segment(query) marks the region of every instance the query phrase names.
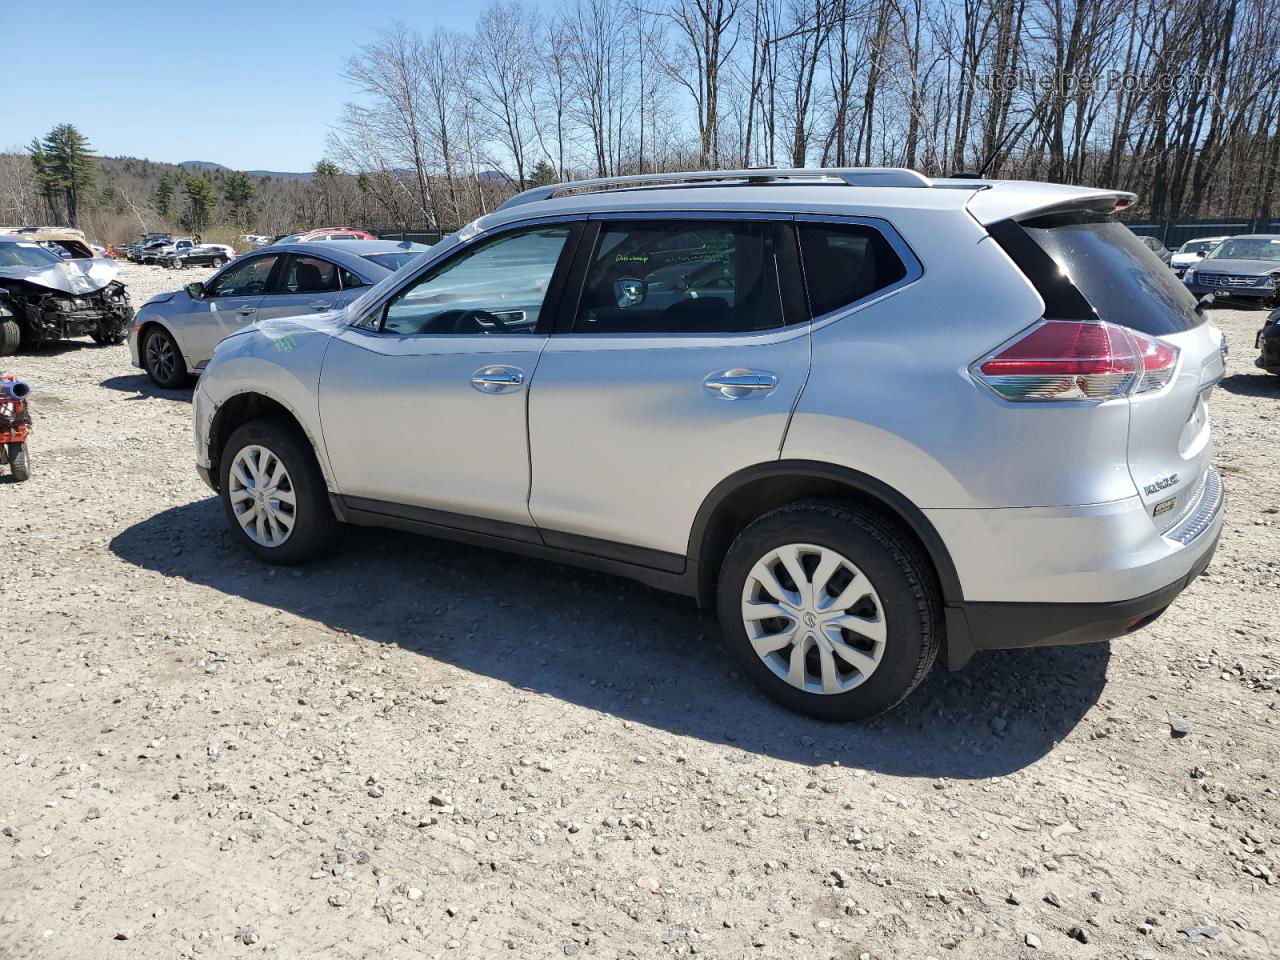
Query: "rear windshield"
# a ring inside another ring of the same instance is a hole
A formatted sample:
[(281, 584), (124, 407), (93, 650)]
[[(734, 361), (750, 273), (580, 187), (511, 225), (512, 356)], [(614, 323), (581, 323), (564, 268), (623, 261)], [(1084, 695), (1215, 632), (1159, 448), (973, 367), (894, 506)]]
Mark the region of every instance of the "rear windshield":
[(1021, 222), (1021, 227), (1044, 252), (1052, 258), (1102, 319), (1154, 336), (1184, 331), (1205, 322), (1203, 315), (1196, 310), (1196, 299), (1166, 264), (1123, 224), (1104, 214), (1075, 213), (1043, 217)]
[(424, 251), (412, 251), (410, 252), (395, 252), (363, 255), (364, 259), (391, 271), (397, 270), (405, 264), (421, 256)]

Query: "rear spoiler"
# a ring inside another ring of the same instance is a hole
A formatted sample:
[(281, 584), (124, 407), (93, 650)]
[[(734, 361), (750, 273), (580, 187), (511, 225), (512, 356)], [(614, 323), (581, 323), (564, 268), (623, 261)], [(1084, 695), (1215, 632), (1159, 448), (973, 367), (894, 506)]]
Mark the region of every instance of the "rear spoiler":
[(980, 223), (986, 226), (1005, 220), (1022, 221), (1036, 216), (1075, 211), (1091, 211), (1105, 214), (1130, 206), (1136, 199), (1136, 194), (1129, 192), (1020, 181), (995, 181), (990, 184), (990, 188), (976, 191), (968, 200), (965, 208)]

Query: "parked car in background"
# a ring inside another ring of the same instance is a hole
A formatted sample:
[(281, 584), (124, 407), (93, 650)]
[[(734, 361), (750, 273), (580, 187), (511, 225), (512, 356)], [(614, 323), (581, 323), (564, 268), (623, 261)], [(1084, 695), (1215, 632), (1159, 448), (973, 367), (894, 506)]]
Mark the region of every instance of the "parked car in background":
[(1217, 299), (1230, 299), (1261, 306), (1280, 306), (1280, 233), (1233, 236), (1216, 246), (1198, 263), (1186, 271), (1183, 279), (1188, 288), (1197, 296), (1213, 293)]
[(235, 249), (228, 245), (211, 243), (197, 243), (190, 241), (178, 241), (172, 249), (157, 255), (156, 262), (162, 266), (177, 268), (189, 266), (221, 266), (235, 258)]
[(374, 284), (430, 249), (420, 245), (387, 241), (344, 241), (276, 245), (246, 254), (203, 283), (188, 284), (184, 289), (152, 298), (136, 313), (129, 338), (132, 363), (145, 370), (153, 382), (164, 388), (178, 387), (207, 364), (218, 342), (245, 325), (265, 318), (333, 311), (345, 306)]
[(537, 188), (518, 195), (340, 310), (264, 321), (223, 341), (198, 384), (193, 407), (198, 469), (221, 499), (231, 535), (268, 563), (299, 563), (320, 552), (339, 521), (408, 529), (623, 574), (717, 607), (726, 644), (746, 673), (786, 706), (831, 720), (873, 716), (901, 701), (926, 675), (944, 641), (950, 666), (961, 667), (976, 649), (1087, 642), (1118, 636), (1154, 620), (1211, 560), (1223, 520), (1222, 486), (1213, 467), (1207, 400), (1224, 371), (1222, 336), (1164, 264), (1113, 215), (1133, 195), (1060, 185), (962, 179), (932, 181), (911, 170), (809, 169), (651, 175)]
[(1224, 236), (1216, 237), (1199, 238), (1190, 240), (1181, 245), (1171, 256), (1170, 265), (1178, 277), (1183, 277), (1187, 269), (1198, 263), (1218, 244), (1230, 238)]
[(125, 288), (116, 278), (120, 269), (114, 261), (98, 258), (62, 258), (35, 240), (21, 234), (0, 234), (0, 289), (4, 290), (7, 316), (0, 318), (0, 355), (12, 354), (20, 346), (36, 348), (48, 342), (85, 335), (102, 345), (122, 343), (134, 314)]
[(145, 247), (162, 242), (167, 243), (172, 241), (172, 234), (165, 232), (150, 232), (142, 235), (137, 242), (130, 244), (126, 247), (126, 258), (133, 262), (141, 262), (141, 252)]
[(1259, 350), (1260, 354), (1255, 361), (1255, 365), (1269, 374), (1280, 375), (1280, 309), (1275, 309), (1268, 315), (1263, 327), (1257, 334), (1255, 345)]
[(352, 228), (319, 228), (303, 232), (288, 235), (275, 241), (275, 243), (294, 243), (339, 240), (377, 240), (372, 234)]
[(141, 245), (137, 251), (136, 262), (143, 264), (156, 264), (160, 256), (173, 248), (175, 241), (170, 238), (149, 241)]
[(1172, 254), (1163, 244), (1158, 238), (1146, 235), (1138, 235), (1138, 239), (1162, 261), (1166, 265), (1170, 264)]

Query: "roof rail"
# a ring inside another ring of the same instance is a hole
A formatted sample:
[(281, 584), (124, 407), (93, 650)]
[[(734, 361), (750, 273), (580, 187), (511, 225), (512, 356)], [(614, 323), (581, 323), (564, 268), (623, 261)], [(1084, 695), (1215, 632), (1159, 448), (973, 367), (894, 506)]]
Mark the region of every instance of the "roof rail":
[(664, 184), (702, 183), (746, 180), (750, 183), (767, 183), (785, 180), (810, 180), (842, 182), (850, 186), (903, 187), (931, 187), (931, 181), (918, 172), (907, 168), (890, 168), (863, 167), (859, 168), (758, 168), (739, 170), (643, 174), (573, 181), (528, 189), (510, 198), (499, 206), (499, 210), (526, 203), (550, 199), (559, 193), (632, 188)]

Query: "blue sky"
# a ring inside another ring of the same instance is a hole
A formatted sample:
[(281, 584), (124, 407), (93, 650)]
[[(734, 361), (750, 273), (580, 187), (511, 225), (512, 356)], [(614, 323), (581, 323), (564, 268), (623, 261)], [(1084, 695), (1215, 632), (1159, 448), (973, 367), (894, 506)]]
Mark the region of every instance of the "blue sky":
[[(0, 113), (0, 150), (27, 143), (61, 121), (76, 124), (100, 154), (139, 156), (161, 161), (207, 160), (239, 169), (305, 170), (323, 156), (326, 133), (353, 92), (339, 75), (343, 64), (359, 45), (374, 40), (378, 30), (397, 18), (425, 33), (437, 24), (461, 31), (473, 26), (480, 5), (402, 0), (314, 0), (200, 3), (189, 0), (119, 4), (62, 0), (54, 4), (3, 2), (6, 93)], [(42, 76), (56, 58), (56, 72)]]

